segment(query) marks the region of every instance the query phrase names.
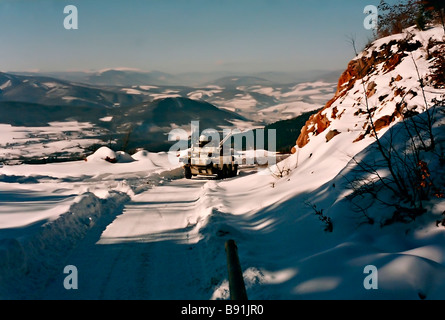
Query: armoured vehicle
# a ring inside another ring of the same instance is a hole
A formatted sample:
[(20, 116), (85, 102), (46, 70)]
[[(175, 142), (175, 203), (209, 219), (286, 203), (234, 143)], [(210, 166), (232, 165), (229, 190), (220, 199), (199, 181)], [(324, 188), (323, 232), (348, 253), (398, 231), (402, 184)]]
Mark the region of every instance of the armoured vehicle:
[(208, 136), (202, 135), (200, 136), (198, 145), (189, 149), (186, 156), (180, 159), (183, 164), (184, 171), (186, 179), (190, 179), (195, 176), (215, 176), (219, 179), (237, 176), (238, 172), (238, 164), (235, 157), (234, 151), (231, 147), (229, 152), (225, 152), (224, 143), (232, 136), (229, 134), (217, 145), (214, 144)]

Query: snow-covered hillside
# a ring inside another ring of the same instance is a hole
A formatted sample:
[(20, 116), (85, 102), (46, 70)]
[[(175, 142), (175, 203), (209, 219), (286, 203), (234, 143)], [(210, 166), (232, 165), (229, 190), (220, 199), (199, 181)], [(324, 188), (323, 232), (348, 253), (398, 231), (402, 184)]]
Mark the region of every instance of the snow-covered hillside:
[[(103, 148), (84, 161), (54, 164), (7, 166), (0, 167), (0, 257), (0, 299), (229, 299), (229, 291), (224, 243), (229, 239), (236, 240), (249, 299), (445, 299), (445, 228), (440, 224), (445, 208), (443, 198), (444, 182), (445, 118), (443, 102), (444, 87), (436, 76), (438, 52), (443, 52), (443, 29), (435, 28), (422, 32), (412, 29), (406, 30), (413, 35), (401, 34), (378, 40), (351, 62), (340, 80), (337, 92), (324, 109), (310, 119), (300, 135), (293, 155), (272, 168), (244, 168), (237, 177), (224, 180), (184, 179), (179, 163), (169, 163), (168, 154), (143, 151), (133, 156)], [(397, 208), (387, 204), (395, 197), (381, 184), (390, 173), (383, 167), (374, 168), (381, 180), (357, 186), (356, 182), (366, 181), (368, 172), (358, 164), (379, 164), (383, 157), (378, 144), (410, 159), (412, 143), (422, 141), (424, 126), (417, 138), (406, 134), (403, 119), (428, 124), (428, 110), (435, 112), (430, 131), (436, 142), (435, 148), (416, 149), (429, 169), (420, 182), (430, 182), (439, 188), (437, 196), (423, 200), (422, 214), (408, 221), (391, 221)], [(63, 269), (68, 264), (79, 269), (79, 289), (65, 290)], [(375, 267), (373, 289), (366, 286), (368, 266)], [(310, 86), (294, 87), (294, 93), (311, 90)], [(256, 89), (271, 95), (278, 94), (274, 90)], [(425, 99), (419, 82), (423, 78)], [(364, 199), (357, 204), (353, 199)]]
[[(300, 148), (305, 146), (310, 140), (320, 135), (329, 140), (338, 135), (349, 135), (348, 140), (352, 143), (357, 143), (373, 133), (370, 114), (377, 132), (384, 133), (393, 123), (423, 112), (435, 104), (435, 100), (443, 98), (445, 85), (443, 77), (434, 77), (439, 59), (444, 53), (443, 29), (436, 27), (420, 33), (413, 27), (408, 29), (403, 33), (377, 40), (350, 62), (347, 68), (340, 78), (335, 96), (327, 103), (324, 109), (310, 119), (296, 143)], [(424, 85), (423, 92), (420, 83)]]
[(320, 109), (332, 96), (335, 91), (335, 83), (323, 81), (306, 82), (295, 84), (277, 84), (258, 78), (249, 79), (253, 84), (243, 85), (238, 83), (241, 78), (229, 78), (222, 82), (217, 82), (219, 85), (214, 84), (196, 88), (151, 86), (136, 86), (120, 89), (125, 93), (153, 100), (158, 99), (185, 97), (195, 100), (208, 102), (222, 109), (237, 113), (250, 120), (260, 124), (269, 124), (281, 120), (294, 118), (305, 112)]
[(0, 72), (0, 101), (10, 101), (37, 103), (41, 104), (57, 106), (86, 106), (99, 108), (106, 107), (112, 107), (116, 105), (120, 105), (124, 106), (142, 102), (139, 97), (122, 92), (111, 87), (100, 87), (79, 83), (71, 82), (43, 76), (29, 76), (17, 75)]
[(277, 121), (295, 118), (305, 112), (320, 109), (332, 96), (335, 91), (335, 84), (317, 80), (316, 82), (307, 82), (289, 86), (284, 85), (278, 86), (257, 85), (245, 86), (237, 86), (236, 89), (237, 94), (230, 99), (224, 98), (228, 96), (215, 94), (206, 100), (222, 108), (236, 112), (250, 119), (270, 124)]

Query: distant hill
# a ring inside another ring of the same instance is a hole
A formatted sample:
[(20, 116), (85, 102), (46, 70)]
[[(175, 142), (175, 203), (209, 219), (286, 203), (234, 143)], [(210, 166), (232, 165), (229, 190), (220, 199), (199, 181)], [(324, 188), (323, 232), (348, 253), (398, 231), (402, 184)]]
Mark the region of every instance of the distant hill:
[[(278, 121), (268, 125), (264, 127), (264, 150), (274, 151), (268, 149), (269, 143), (268, 138), (268, 134), (269, 130), (276, 130), (276, 151), (284, 154), (291, 153), (292, 149), (295, 145), (296, 140), (300, 134), (301, 130), (312, 115), (314, 115), (321, 110), (313, 110), (315, 111), (306, 112), (297, 117), (291, 119)], [(257, 133), (257, 129), (253, 129), (254, 139), (254, 146), (258, 146), (256, 141)], [(243, 140), (243, 150), (246, 150), (247, 146), (246, 145), (245, 140)]]
[(117, 89), (107, 88), (100, 88), (89, 85), (71, 82), (43, 76), (32, 76), (16, 75), (5, 73), (0, 73), (0, 101), (12, 101), (34, 103), (48, 105), (83, 106), (105, 107), (124, 106), (132, 105), (142, 102), (142, 97), (125, 93)]
[(7, 124), (14, 126), (35, 127), (42, 126), (46, 126), (51, 122), (75, 121), (82, 122), (87, 122), (98, 125), (105, 124), (98, 119), (100, 119), (109, 115), (107, 109), (88, 106), (81, 106), (77, 107), (74, 113), (72, 106), (51, 106), (33, 103), (6, 101), (0, 101), (0, 123)]
[[(35, 161), (33, 163), (49, 162), (54, 157), (58, 159), (77, 159), (95, 150), (95, 146), (107, 145), (117, 150), (134, 151), (139, 148), (143, 148), (156, 152), (169, 150), (175, 142), (168, 141), (168, 135), (172, 129), (181, 128), (187, 132), (191, 132), (191, 121), (199, 121), (200, 132), (212, 128), (219, 131), (226, 127), (233, 127), (235, 122), (249, 121), (237, 114), (226, 110), (222, 110), (206, 102), (182, 98), (165, 98), (132, 106), (112, 108), (88, 106), (79, 106), (74, 109), (70, 106), (53, 106), (34, 103), (11, 101), (0, 101), (0, 124), (7, 124), (17, 128), (10, 128), (11, 136), (23, 137), (22, 133), (17, 135), (21, 127), (26, 128), (25, 138), (16, 139), (12, 138), (0, 144), (5, 160)], [(82, 131), (85, 126), (89, 128), (87, 132)], [(26, 136), (33, 139), (27, 140)]]
[[(111, 69), (98, 72), (51, 73), (65, 79), (63, 80), (46, 75), (34, 73), (23, 74), (7, 73), (0, 73), (0, 101), (1, 123), (27, 127), (46, 126), (51, 122), (77, 121), (90, 124), (102, 134), (102, 138), (108, 145), (116, 144), (116, 148), (124, 149), (145, 148), (151, 151), (166, 151), (173, 145), (166, 137), (173, 128), (182, 128), (190, 132), (190, 121), (200, 121), (201, 130), (209, 128), (221, 129), (235, 126), (240, 128), (264, 126), (281, 120), (294, 118), (310, 110), (314, 110), (325, 104), (334, 90), (335, 85), (323, 82), (279, 85), (265, 77), (249, 76), (224, 76), (201, 87), (193, 87), (166, 85), (151, 85), (146, 83), (157, 83), (162, 77), (166, 82), (179, 81), (181, 77), (200, 77), (199, 73), (176, 77), (160, 72), (140, 72), (129, 70), (116, 70)], [(278, 150), (289, 150), (299, 132), (295, 133), (296, 127), (278, 131)], [(285, 77), (280, 73), (265, 73), (264, 76)], [(281, 125), (286, 126), (286, 122), (279, 121)], [(70, 77), (81, 82), (66, 79)]]
[[(304, 113), (300, 116), (292, 119), (280, 121), (270, 124), (265, 127), (265, 131), (273, 129), (277, 130), (276, 131), (276, 148), (278, 152), (285, 153), (290, 153), (292, 149), (295, 145), (296, 140), (300, 134), (301, 130), (312, 115), (317, 113), (321, 110), (315, 110), (308, 112)], [(267, 134), (265, 137), (265, 144), (267, 147), (268, 141)]]
[[(228, 85), (259, 85), (263, 84), (269, 86), (272, 84), (277, 85), (284, 85), (323, 80), (329, 82), (336, 82), (343, 70), (330, 71), (320, 70), (315, 70), (295, 72), (269, 72), (247, 73), (237, 71), (189, 72), (175, 74), (159, 71), (140, 71), (124, 68), (110, 69), (99, 71), (70, 71), (48, 72), (7, 72), (11, 74), (39, 77), (43, 76), (67, 81), (92, 85), (109, 86), (123, 86), (127, 87), (152, 85), (153, 86), (175, 86), (198, 87), (214, 84), (218, 82), (222, 84), (228, 80)], [(239, 84), (229, 81), (233, 79), (238, 79)]]
[(343, 71), (343, 70), (330, 71), (318, 70), (312, 70), (308, 71), (302, 71), (293, 73), (291, 72), (262, 72), (252, 75), (260, 78), (266, 79), (276, 84), (286, 84), (306, 82), (311, 82), (323, 80), (329, 82), (336, 82)]
[(273, 84), (272, 82), (266, 79), (257, 77), (247, 76), (227, 76), (229, 77), (224, 77), (208, 83), (210, 85), (214, 85), (231, 89), (231, 88), (235, 88), (239, 86), (243, 86), (262, 85), (269, 86)]
[(115, 70), (111, 69), (102, 72), (98, 72), (90, 75), (86, 77), (82, 80), (89, 84), (99, 85), (114, 86), (123, 86), (146, 85), (168, 85), (178, 83), (177, 77), (173, 75), (157, 71), (147, 72), (142, 72), (122, 70)]
[(128, 135), (128, 141), (127, 148), (145, 148), (151, 151), (166, 151), (174, 144), (168, 141), (168, 133), (175, 128), (183, 128), (187, 131), (191, 131), (191, 121), (199, 121), (200, 131), (211, 128), (217, 130), (222, 130), (223, 127), (233, 126), (233, 121), (246, 121), (248, 120), (235, 113), (225, 110), (220, 109), (209, 103), (202, 101), (198, 101), (185, 98), (166, 98), (140, 104), (126, 108), (121, 108), (115, 111), (111, 124), (114, 131), (119, 133), (124, 137)]

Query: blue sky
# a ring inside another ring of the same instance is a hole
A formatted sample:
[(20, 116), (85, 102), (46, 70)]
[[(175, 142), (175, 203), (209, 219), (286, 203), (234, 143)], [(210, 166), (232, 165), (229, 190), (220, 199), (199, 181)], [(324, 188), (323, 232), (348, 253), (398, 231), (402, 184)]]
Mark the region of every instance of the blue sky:
[[(221, 71), (261, 72), (266, 71), (282, 71), (297, 72), (311, 70), (333, 70), (344, 69), (353, 55), (353, 50), (348, 42), (348, 37), (354, 36), (359, 46), (363, 46), (372, 35), (372, 31), (364, 29), (363, 22), (366, 16), (363, 12), (366, 5), (378, 5), (379, 0), (313, 0), (309, 1), (293, 0), (130, 0), (124, 1), (102, 0), (0, 0), (0, 71), (68, 71), (79, 70), (83, 71), (122, 67), (133, 68), (145, 71), (158, 70), (171, 73)], [(74, 5), (78, 8), (79, 30), (66, 30), (63, 26), (65, 15), (62, 11), (66, 5)]]

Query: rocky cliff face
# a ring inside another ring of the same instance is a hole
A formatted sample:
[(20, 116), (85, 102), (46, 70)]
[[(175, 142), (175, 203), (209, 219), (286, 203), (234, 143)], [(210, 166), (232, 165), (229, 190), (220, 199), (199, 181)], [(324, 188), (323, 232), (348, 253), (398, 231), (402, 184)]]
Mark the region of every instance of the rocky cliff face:
[(443, 99), (445, 92), (445, 37), (443, 28), (437, 27), (424, 31), (419, 31), (413, 27), (399, 34), (377, 40), (350, 62), (338, 81), (337, 91), (334, 96), (321, 111), (311, 117), (303, 128), (296, 144), (298, 148), (304, 148), (314, 136), (325, 135), (327, 144), (338, 135), (349, 134), (352, 144), (373, 136), (372, 124), (379, 135), (396, 122), (423, 112), (428, 108), (436, 104), (438, 99)]

